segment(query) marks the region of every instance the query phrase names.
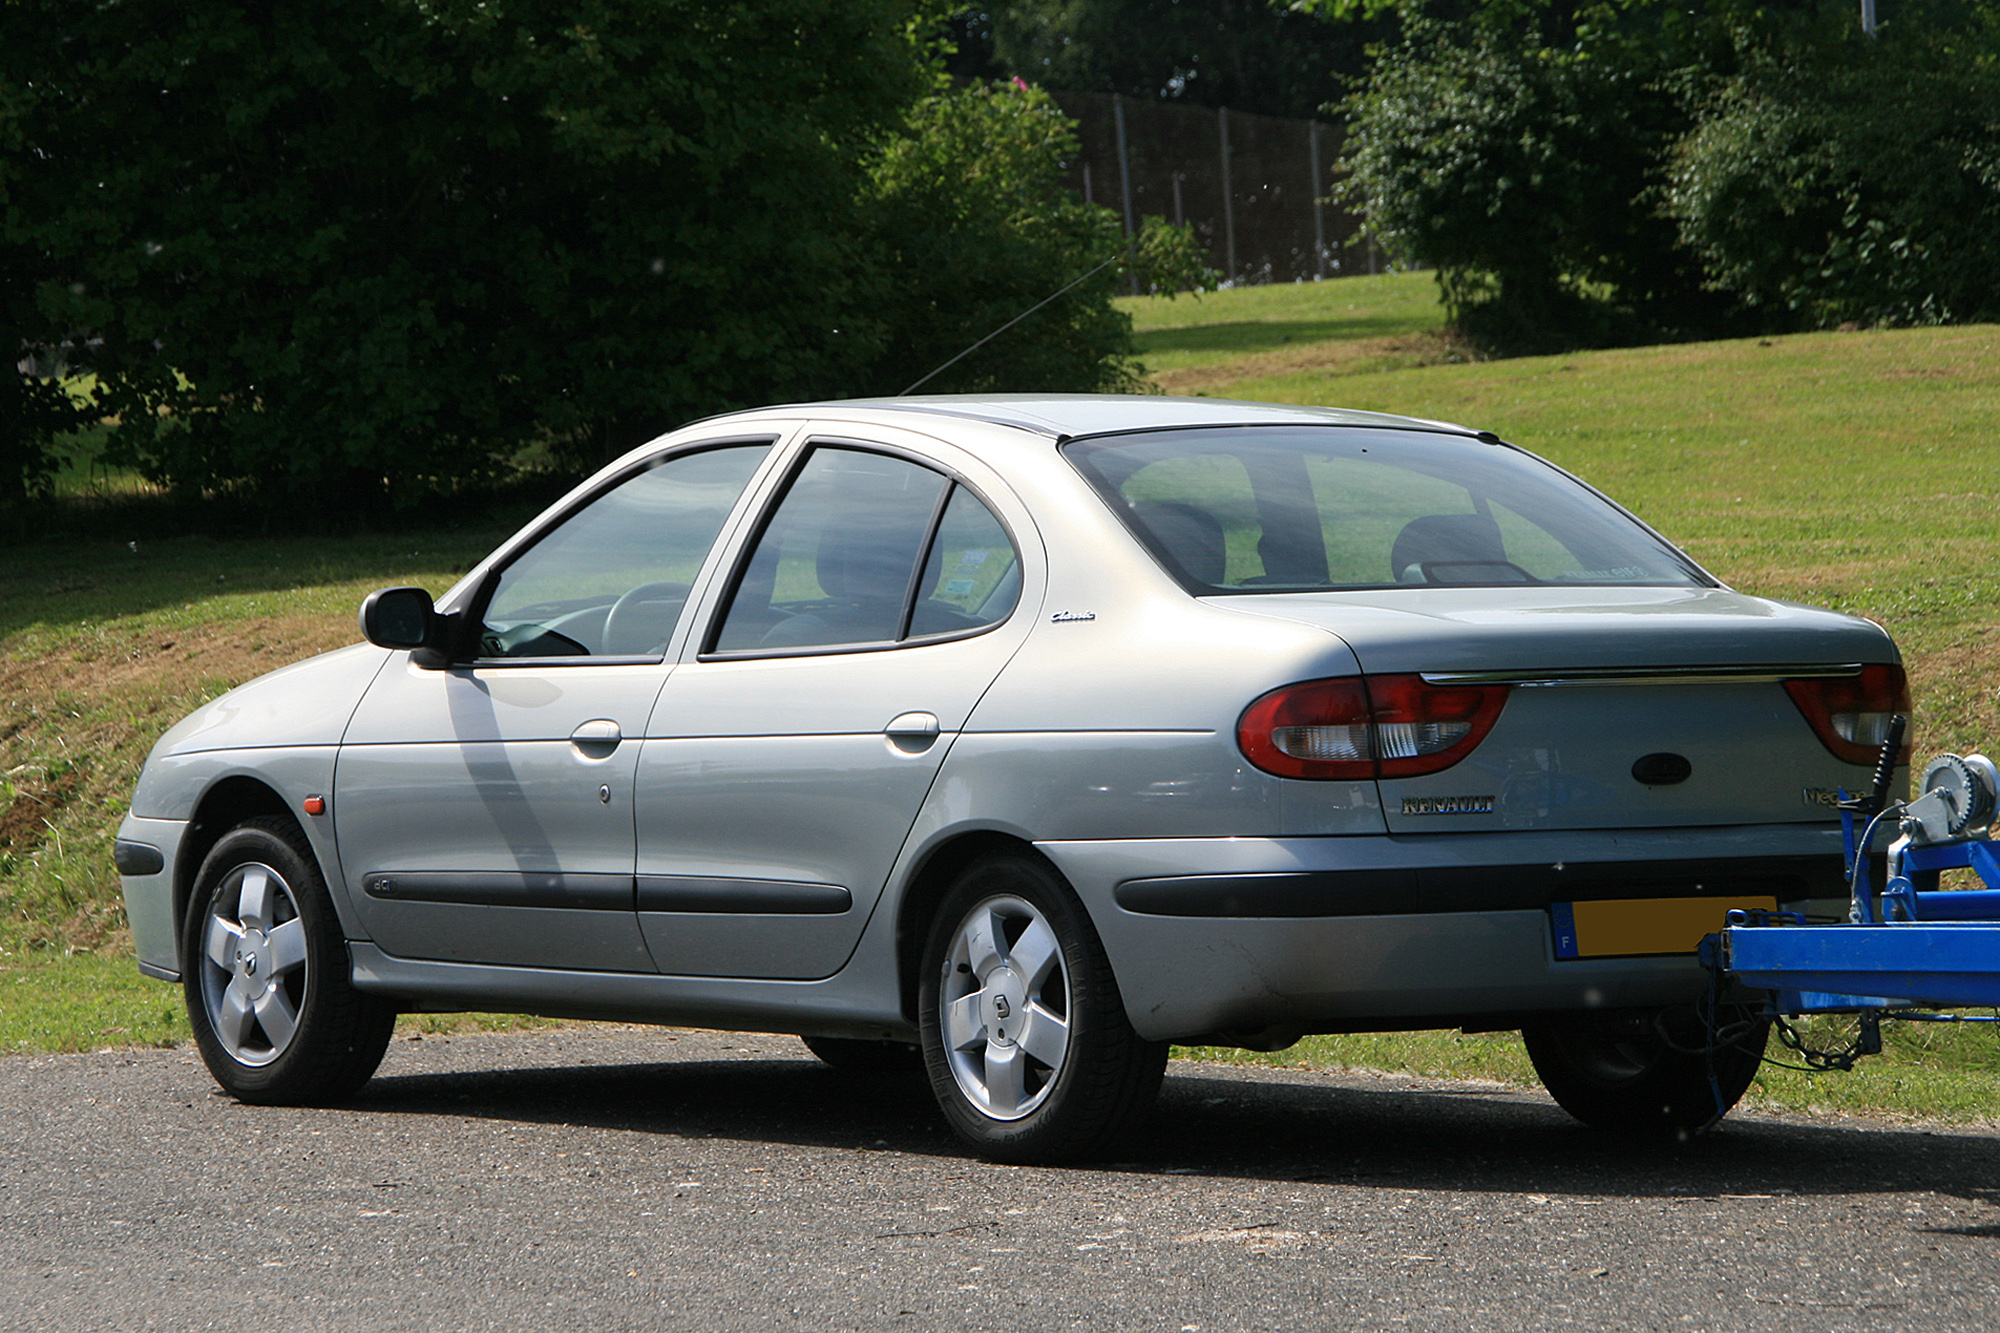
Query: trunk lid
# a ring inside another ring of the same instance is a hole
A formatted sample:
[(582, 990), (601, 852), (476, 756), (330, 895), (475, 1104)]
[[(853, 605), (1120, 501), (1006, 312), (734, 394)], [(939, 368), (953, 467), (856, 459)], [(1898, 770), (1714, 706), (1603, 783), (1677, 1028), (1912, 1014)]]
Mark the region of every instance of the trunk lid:
[(1718, 588), (1418, 589), (1217, 598), (1240, 610), (1308, 622), (1342, 638), (1368, 674), (1405, 673), (1507, 682), (1508, 699), (1492, 731), (1468, 757), (1440, 773), (1378, 783), (1389, 828), (1397, 833), (1725, 825), (1833, 820), (1832, 792), (1866, 786), (1868, 769), (1840, 761), (1821, 743), (1781, 682), (1784, 678), (1900, 659), (1885, 631), (1865, 620)]

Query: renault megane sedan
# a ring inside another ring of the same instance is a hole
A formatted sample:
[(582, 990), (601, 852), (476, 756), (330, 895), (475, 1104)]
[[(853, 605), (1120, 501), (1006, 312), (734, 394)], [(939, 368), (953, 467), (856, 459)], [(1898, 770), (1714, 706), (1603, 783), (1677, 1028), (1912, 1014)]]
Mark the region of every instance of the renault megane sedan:
[(1198, 399), (1074, 396), (891, 399), (778, 407), (699, 422), (631, 452), (522, 529), (436, 602), (414, 587), (375, 592), (360, 611), (365, 642), (270, 673), (202, 707), (159, 740), (140, 779), (116, 849), (141, 969), (182, 985), (202, 1055), (223, 1088), (253, 1103), (339, 1100), (371, 1077), (398, 1011), (481, 1009), (799, 1034), (828, 1063), (857, 1070), (923, 1069), (950, 1125), (992, 1158), (1046, 1161), (1102, 1152), (1152, 1104), (1170, 1042), (1279, 1049), (1307, 1033), (1429, 1028), (1520, 1031), (1551, 1094), (1581, 1120), (1616, 1131), (1686, 1135), (1715, 1121), (1746, 1089), (1766, 1037), (1754, 1007), (1712, 992), (1693, 949), (1736, 906), (1809, 910), (1845, 896), (1835, 792), (1865, 788), (1890, 718), (1910, 706), (1896, 647), (1867, 620), (1736, 593), (1586, 483), (1486, 432), (1386, 415)]

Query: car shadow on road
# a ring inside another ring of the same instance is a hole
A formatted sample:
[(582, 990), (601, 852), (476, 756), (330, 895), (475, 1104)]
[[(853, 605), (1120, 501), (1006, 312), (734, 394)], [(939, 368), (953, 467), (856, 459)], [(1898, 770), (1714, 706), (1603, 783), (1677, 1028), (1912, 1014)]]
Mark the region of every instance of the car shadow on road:
[[(1374, 1188), (1683, 1198), (1925, 1192), (2000, 1205), (2000, 1136), (1980, 1132), (1734, 1116), (1717, 1131), (1684, 1145), (1633, 1144), (1581, 1127), (1539, 1094), (1465, 1085), (1417, 1087), (1174, 1065), (1151, 1125), (1111, 1161), (1084, 1170), (1324, 1183)], [(734, 1058), (379, 1076), (353, 1104), (356, 1111), (592, 1126), (629, 1132), (958, 1157), (968, 1153), (944, 1126), (921, 1076), (855, 1076), (831, 1070), (801, 1053), (798, 1059)]]

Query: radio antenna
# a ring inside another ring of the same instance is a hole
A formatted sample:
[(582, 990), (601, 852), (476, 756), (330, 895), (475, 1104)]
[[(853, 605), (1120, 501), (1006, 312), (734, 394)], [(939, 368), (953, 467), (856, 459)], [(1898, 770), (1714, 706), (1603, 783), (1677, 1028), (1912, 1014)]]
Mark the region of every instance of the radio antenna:
[(1120, 261), (1125, 256), (1119, 255), (1106, 260), (1044, 299), (994, 330), (901, 391), (896, 397), (906, 396), (1016, 324), (1057, 299), (1105, 268)]

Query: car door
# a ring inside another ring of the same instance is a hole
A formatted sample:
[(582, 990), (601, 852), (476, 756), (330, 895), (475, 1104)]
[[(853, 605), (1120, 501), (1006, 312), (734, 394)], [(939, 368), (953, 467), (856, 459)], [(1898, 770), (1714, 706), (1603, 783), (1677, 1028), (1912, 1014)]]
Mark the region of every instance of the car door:
[(633, 781), (640, 745), (692, 587), (774, 441), (724, 441), (652, 459), (614, 479), (490, 571), (466, 608), (460, 651), (444, 669), (425, 669), (401, 653), (383, 668), (356, 711), (337, 761), (334, 807), (342, 864), (363, 926), (385, 951), (410, 958), (636, 972), (653, 970), (633, 913)]
[(801, 979), (830, 975), (851, 952), (950, 744), (977, 701), (1025, 636), (1043, 579), (1039, 551), (1017, 500), (972, 461), (931, 442), (899, 450), (886, 430), (871, 439), (811, 439), (740, 556), (707, 627), (660, 693), (638, 762), (638, 920), (653, 957), (667, 973)]

